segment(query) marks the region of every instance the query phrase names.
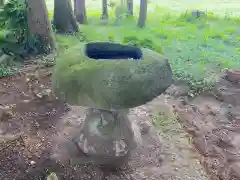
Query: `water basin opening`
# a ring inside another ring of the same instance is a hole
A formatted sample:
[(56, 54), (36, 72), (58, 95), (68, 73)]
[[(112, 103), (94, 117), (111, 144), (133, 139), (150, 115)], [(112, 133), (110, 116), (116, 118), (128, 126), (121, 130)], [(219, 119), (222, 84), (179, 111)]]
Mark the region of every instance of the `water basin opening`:
[(138, 60), (142, 58), (142, 52), (140, 48), (132, 46), (119, 44), (118, 43), (104, 42), (94, 42), (90, 43), (87, 43), (85, 46), (85, 55), (92, 59), (98, 60), (99, 59), (104, 59), (113, 60), (122, 59), (120, 60), (129, 59)]

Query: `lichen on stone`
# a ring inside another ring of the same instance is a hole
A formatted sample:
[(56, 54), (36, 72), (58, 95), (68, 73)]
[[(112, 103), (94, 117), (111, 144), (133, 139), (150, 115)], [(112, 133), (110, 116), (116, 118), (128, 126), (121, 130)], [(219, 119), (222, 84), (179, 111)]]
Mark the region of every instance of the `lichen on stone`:
[(88, 58), (84, 52), (84, 45), (69, 49), (65, 54), (57, 58), (56, 65), (53, 75), (53, 87), (56, 95), (65, 100), (70, 104), (102, 109), (118, 109), (135, 107), (146, 103), (164, 92), (172, 83), (172, 71), (167, 59), (163, 56), (149, 49), (142, 49), (143, 57), (139, 61), (135, 61), (126, 59), (122, 60), (97, 60)]

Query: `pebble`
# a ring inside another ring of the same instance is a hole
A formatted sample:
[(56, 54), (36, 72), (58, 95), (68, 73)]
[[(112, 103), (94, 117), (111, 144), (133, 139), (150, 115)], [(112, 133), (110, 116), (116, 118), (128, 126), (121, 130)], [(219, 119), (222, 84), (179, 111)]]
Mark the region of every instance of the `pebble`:
[(23, 100), (23, 103), (29, 103), (31, 101), (29, 100)]
[(31, 166), (32, 165), (35, 165), (37, 163), (34, 161), (30, 161)]
[(4, 121), (13, 116), (14, 115), (10, 112), (9, 111), (10, 108), (6, 106), (7, 107), (4, 107), (0, 106), (0, 121)]
[(51, 173), (47, 178), (47, 180), (58, 180), (58, 178), (56, 174), (57, 173)]
[(141, 129), (140, 130), (142, 135), (148, 134), (150, 130), (151, 126), (150, 122), (146, 121), (148, 122), (144, 122), (140, 124)]

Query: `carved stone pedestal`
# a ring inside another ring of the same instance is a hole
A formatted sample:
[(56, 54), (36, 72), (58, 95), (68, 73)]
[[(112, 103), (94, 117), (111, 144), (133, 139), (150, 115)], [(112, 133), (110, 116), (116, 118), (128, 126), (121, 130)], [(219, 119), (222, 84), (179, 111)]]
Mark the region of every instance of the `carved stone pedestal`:
[(130, 121), (127, 116), (128, 111), (124, 110), (120, 111), (111, 111), (89, 108), (87, 111), (86, 118), (82, 126), (80, 135), (73, 140), (77, 145), (79, 149), (83, 152), (95, 163), (101, 165), (105, 165), (113, 167), (119, 167), (126, 163), (131, 153), (137, 146), (141, 141), (141, 136), (137, 125)]

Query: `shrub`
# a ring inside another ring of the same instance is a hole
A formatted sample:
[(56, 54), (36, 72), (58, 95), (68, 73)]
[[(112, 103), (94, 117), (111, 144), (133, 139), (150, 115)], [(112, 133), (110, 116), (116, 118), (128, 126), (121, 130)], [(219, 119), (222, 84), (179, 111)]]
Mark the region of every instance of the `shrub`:
[(24, 57), (28, 54), (37, 54), (43, 52), (41, 48), (41, 43), (40, 45), (39, 37), (31, 36), (28, 30), (27, 17), (27, 12), (26, 5), (24, 0), (9, 0), (5, 5), (0, 13), (0, 24), (2, 29), (0, 32), (0, 47), (4, 53), (9, 55), (16, 56)]

